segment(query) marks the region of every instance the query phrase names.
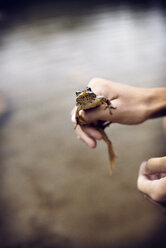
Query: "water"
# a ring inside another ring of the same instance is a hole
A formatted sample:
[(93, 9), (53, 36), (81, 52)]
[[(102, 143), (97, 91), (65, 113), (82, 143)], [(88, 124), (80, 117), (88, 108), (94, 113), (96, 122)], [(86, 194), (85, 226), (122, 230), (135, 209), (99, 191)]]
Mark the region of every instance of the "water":
[(8, 97), (12, 105), (13, 113), (5, 127), (1, 131), (1, 213), (1, 246), (54, 247), (85, 247), (154, 247), (158, 246), (165, 247), (165, 223), (162, 214), (153, 206), (143, 198), (136, 188), (137, 173), (141, 161), (157, 156), (164, 155), (164, 142), (162, 134), (161, 119), (150, 121), (140, 125), (131, 127), (114, 125), (107, 131), (113, 142), (118, 159), (112, 177), (109, 177), (109, 163), (105, 144), (100, 142), (95, 150), (89, 149), (76, 139), (70, 119), (70, 112), (75, 103), (75, 91), (84, 88), (90, 79), (97, 76), (139, 87), (162, 87), (166, 86), (165, 63), (165, 14), (161, 8), (134, 8), (129, 5), (86, 5), (81, 6), (77, 4), (64, 6), (59, 4), (42, 2), (26, 5), (15, 12), (7, 10), (1, 11), (0, 48), (0, 88)]

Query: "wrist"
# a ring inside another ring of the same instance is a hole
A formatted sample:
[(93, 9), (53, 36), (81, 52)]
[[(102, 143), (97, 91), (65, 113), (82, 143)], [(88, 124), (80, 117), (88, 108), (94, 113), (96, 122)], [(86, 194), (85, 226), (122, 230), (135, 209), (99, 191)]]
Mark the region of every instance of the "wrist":
[(166, 88), (153, 88), (151, 89), (147, 89), (145, 100), (146, 110), (147, 115), (147, 119), (159, 117), (166, 115)]

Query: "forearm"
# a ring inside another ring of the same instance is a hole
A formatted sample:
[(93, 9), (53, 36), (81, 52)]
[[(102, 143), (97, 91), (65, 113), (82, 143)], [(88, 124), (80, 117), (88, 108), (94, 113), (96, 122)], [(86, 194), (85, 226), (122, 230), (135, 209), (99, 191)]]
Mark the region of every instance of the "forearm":
[(153, 89), (149, 89), (148, 92), (146, 101), (147, 113), (147, 119), (160, 117), (165, 116), (166, 116), (166, 88), (151, 88)]

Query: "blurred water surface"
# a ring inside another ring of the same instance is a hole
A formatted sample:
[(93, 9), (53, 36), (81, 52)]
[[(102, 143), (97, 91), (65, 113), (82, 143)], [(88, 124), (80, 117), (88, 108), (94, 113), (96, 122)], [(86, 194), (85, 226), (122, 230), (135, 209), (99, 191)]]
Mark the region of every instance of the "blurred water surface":
[(111, 247), (165, 247), (165, 220), (158, 210), (148, 202), (137, 192), (136, 185), (138, 169), (141, 162), (151, 157), (164, 155), (164, 142), (162, 134), (161, 119), (150, 121), (140, 125), (130, 127), (113, 124), (107, 131), (113, 142), (118, 157), (112, 178), (109, 177), (109, 163), (105, 144), (101, 141), (95, 150), (91, 150), (76, 139), (70, 119), (70, 112), (75, 103), (75, 91), (84, 88), (92, 77), (101, 77), (140, 87), (162, 87), (166, 86), (165, 62), (166, 36), (165, 28), (166, 22), (163, 9), (156, 7), (150, 7), (138, 6), (138, 8), (126, 4), (113, 6), (109, 4), (99, 5), (78, 4), (59, 5), (54, 2), (48, 3), (40, 2), (19, 7), (14, 11), (3, 8), (0, 11), (0, 88), (9, 98), (13, 112), (7, 124), (0, 132), (1, 194), (1, 235), (0, 243), (1, 247)]

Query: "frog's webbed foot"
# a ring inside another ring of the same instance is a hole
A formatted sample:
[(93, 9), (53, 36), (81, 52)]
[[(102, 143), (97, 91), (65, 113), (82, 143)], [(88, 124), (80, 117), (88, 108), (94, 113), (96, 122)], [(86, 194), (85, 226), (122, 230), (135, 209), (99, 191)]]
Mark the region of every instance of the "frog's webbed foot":
[(112, 114), (111, 108), (112, 109), (116, 109), (116, 107), (114, 107), (110, 100), (107, 100), (108, 107), (110, 111), (110, 114)]
[(104, 110), (106, 110), (108, 108), (111, 115), (112, 115), (112, 113), (111, 109), (116, 109), (116, 107), (114, 107), (109, 99), (104, 98), (102, 99), (102, 103), (104, 106)]
[(109, 108), (112, 109), (116, 109), (118, 107), (115, 107), (110, 101)]
[(110, 104), (106, 106), (105, 109), (108, 108), (109, 108), (110, 115), (112, 115), (112, 110), (111, 112), (112, 106), (111, 104)]

